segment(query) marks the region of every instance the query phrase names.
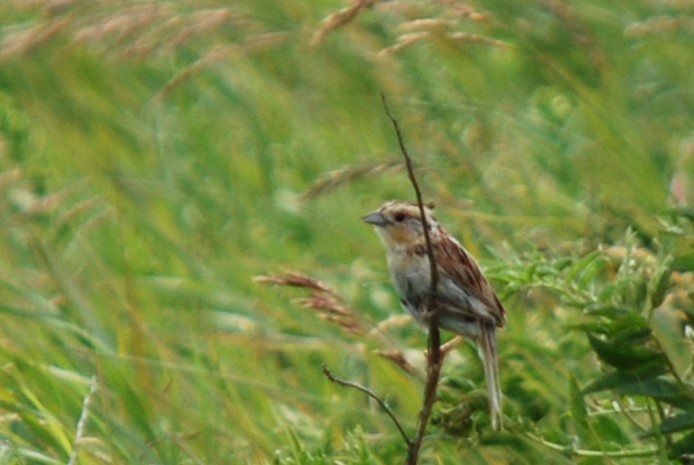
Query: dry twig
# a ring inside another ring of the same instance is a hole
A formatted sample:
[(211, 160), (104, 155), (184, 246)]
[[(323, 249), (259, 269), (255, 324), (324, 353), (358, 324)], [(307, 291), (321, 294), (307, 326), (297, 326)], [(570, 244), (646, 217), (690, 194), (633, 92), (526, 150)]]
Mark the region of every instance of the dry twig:
[(405, 465), (417, 465), (422, 443), (435, 401), (438, 382), (443, 361), (443, 354), (441, 350), (440, 332), (437, 325), (436, 310), (433, 303), (433, 297), (438, 285), (438, 272), (423, 203), (421, 191), (417, 182), (411, 159), (406, 149), (398, 123), (388, 108), (385, 95), (382, 95), (382, 100), (385, 110), (395, 129), (399, 145), (407, 166), (408, 176), (415, 192), (422, 222), (430, 269), (431, 279), (428, 299), (424, 302), (425, 307), (424, 311), (429, 314), (429, 344), (427, 360), (427, 376), (424, 393), (423, 404), (419, 414), (417, 428), (414, 440), (408, 442), (408, 452)]
[(322, 368), (324, 374), (331, 382), (358, 390), (366, 394), (377, 402), (381, 406), (391, 419), (398, 429), (406, 443), (410, 444), (410, 441), (402, 426), (394, 414), (385, 401), (372, 391), (364, 386), (357, 383), (341, 379), (334, 376), (324, 364)]

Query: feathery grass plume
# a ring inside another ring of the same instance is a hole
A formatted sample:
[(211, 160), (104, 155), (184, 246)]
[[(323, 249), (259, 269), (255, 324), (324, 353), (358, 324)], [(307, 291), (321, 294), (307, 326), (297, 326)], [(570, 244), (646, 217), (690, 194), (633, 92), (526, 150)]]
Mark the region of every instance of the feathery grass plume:
[(585, 20), (580, 16), (575, 8), (569, 3), (556, 0), (551, 0), (546, 2), (547, 9), (563, 27), (576, 47), (585, 51), (591, 65), (599, 69), (604, 69), (606, 62), (606, 58), (594, 35), (593, 31), (588, 27)]
[[(406, 32), (396, 37), (396, 43), (382, 49), (377, 56), (381, 56), (396, 53), (408, 47), (421, 42), (443, 38), (450, 41), (480, 43), (502, 47), (512, 47), (511, 44), (498, 39), (483, 35), (459, 30), (464, 22), (487, 22), (490, 18), (490, 13), (480, 12), (468, 6), (449, 1), (435, 2), (429, 2), (424, 5), (414, 5), (403, 2), (379, 2), (375, 0), (354, 0), (350, 5), (325, 18), (321, 26), (314, 34), (312, 42), (316, 46), (330, 33), (354, 20), (363, 9), (378, 4), (379, 12), (393, 16), (399, 22), (398, 27)], [(431, 10), (432, 6), (437, 8), (433, 14)]]
[(122, 57), (134, 57), (141, 58), (155, 54), (178, 51), (195, 39), (215, 31), (222, 31), (224, 27), (233, 24), (237, 27), (242, 17), (225, 8), (211, 9), (199, 9), (184, 13), (176, 11), (171, 5), (154, 3), (125, 7), (105, 16), (98, 11), (94, 12), (90, 22), (86, 24), (79, 23), (75, 24), (74, 41), (79, 44), (86, 43)]
[(516, 48), (512, 44), (486, 35), (461, 31), (451, 30), (457, 26), (457, 21), (452, 20), (434, 19), (418, 19), (401, 24), (400, 26), (405, 32), (397, 37), (396, 43), (379, 51), (377, 55), (382, 56), (396, 53), (420, 42), (435, 39), (441, 39), (461, 43), (465, 42), (483, 44), (503, 48)]
[(332, 31), (349, 23), (365, 8), (371, 6), (379, 0), (352, 0), (352, 3), (348, 6), (330, 15), (324, 19), (321, 26), (314, 34), (312, 40), (312, 44), (317, 45)]
[(330, 289), (320, 281), (297, 272), (288, 272), (281, 276), (257, 276), (253, 279), (260, 284), (271, 284), (294, 287), (305, 288), (324, 293), (333, 293)]
[(74, 31), (73, 38), (74, 42), (78, 44), (88, 43), (92, 45), (98, 44), (103, 45), (112, 41), (116, 43), (126, 43), (130, 40), (136, 39), (153, 31), (160, 31), (157, 23), (162, 21), (172, 23), (170, 19), (173, 15), (173, 11), (162, 4), (144, 4), (126, 7), (110, 14), (100, 15), (95, 15), (89, 23), (79, 27)]
[(263, 284), (302, 288), (309, 291), (309, 297), (294, 299), (293, 303), (314, 311), (321, 318), (337, 325), (349, 333), (360, 335), (365, 335), (365, 330), (352, 311), (345, 306), (342, 299), (331, 289), (320, 281), (316, 279), (294, 271), (290, 271), (280, 276), (255, 276), (254, 281)]
[(681, 31), (691, 31), (694, 27), (694, 18), (682, 16), (658, 15), (642, 21), (635, 22), (627, 26), (625, 30), (625, 36), (632, 38), (643, 37)]
[(55, 19), (39, 23), (26, 29), (7, 34), (0, 43), (0, 63), (15, 57), (25, 55), (33, 50), (50, 42), (53, 38), (67, 27), (69, 21), (62, 19)]
[(234, 57), (246, 55), (259, 52), (278, 44), (284, 42), (289, 38), (288, 33), (269, 33), (251, 37), (239, 44), (223, 45), (218, 45), (210, 49), (199, 59), (176, 74), (169, 82), (165, 84), (161, 90), (154, 98), (155, 101), (164, 99), (177, 87), (194, 76), (213, 65), (222, 62), (226, 61)]
[[(0, 42), (0, 62), (29, 53), (35, 49), (51, 44), (54, 37), (60, 33), (68, 39), (67, 44), (75, 48), (86, 46), (93, 50), (111, 57), (127, 59), (141, 59), (157, 55), (177, 53), (186, 48), (194, 49), (198, 42), (215, 38), (198, 54), (202, 57), (191, 66), (196, 70), (205, 65), (227, 58), (229, 53), (250, 53), (278, 43), (278, 36), (271, 31), (263, 30), (257, 26), (261, 23), (247, 15), (228, 8), (202, 8), (187, 10), (168, 3), (147, 2), (128, 5), (125, 1), (122, 5), (105, 7), (87, 6), (78, 14), (74, 14), (70, 7), (56, 13), (49, 13), (29, 26), (17, 25), (10, 26), (7, 33)], [(226, 35), (232, 26), (234, 31), (231, 40)], [(187, 76), (193, 73), (186, 68), (181, 73)], [(220, 54), (221, 49), (227, 53)]]
[(403, 170), (405, 165), (401, 162), (388, 162), (386, 163), (371, 164), (360, 166), (347, 165), (335, 170), (331, 171), (319, 177), (300, 198), (303, 200), (309, 200), (333, 191), (345, 184), (367, 177), (378, 175), (385, 173), (394, 173)]
[(404, 354), (401, 350), (376, 350), (375, 353), (385, 359), (393, 363), (407, 373), (411, 375), (421, 376), (421, 374), (417, 368), (408, 361)]
[(432, 33), (429, 31), (422, 31), (420, 32), (415, 32), (403, 34), (398, 37), (396, 43), (379, 51), (378, 56), (382, 57), (387, 55), (396, 53), (415, 44), (426, 40), (432, 37)]

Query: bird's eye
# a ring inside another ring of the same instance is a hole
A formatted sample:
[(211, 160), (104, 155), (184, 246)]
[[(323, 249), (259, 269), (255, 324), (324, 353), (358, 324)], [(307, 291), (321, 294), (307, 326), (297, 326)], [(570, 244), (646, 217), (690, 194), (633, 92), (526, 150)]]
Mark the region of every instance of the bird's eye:
[(401, 222), (405, 219), (406, 215), (403, 213), (401, 212), (394, 214), (394, 218), (396, 222)]

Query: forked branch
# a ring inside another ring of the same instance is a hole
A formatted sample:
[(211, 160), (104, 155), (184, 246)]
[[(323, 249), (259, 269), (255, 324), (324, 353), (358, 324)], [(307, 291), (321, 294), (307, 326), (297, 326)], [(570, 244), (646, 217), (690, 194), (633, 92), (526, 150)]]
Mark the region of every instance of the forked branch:
[(330, 372), (326, 365), (322, 365), (323, 374), (332, 382), (345, 387), (349, 387), (355, 389), (364, 393), (371, 398), (376, 401), (391, 419), (401, 434), (408, 447), (411, 442), (402, 426), (386, 402), (371, 390), (364, 386), (363, 385), (336, 377)]

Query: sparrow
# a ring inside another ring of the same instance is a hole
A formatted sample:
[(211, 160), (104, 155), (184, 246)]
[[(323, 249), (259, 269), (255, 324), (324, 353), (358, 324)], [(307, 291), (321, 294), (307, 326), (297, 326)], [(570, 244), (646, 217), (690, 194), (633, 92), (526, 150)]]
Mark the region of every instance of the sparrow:
[(386, 249), (388, 266), (393, 284), (399, 295), (402, 304), (417, 323), (428, 325), (432, 317), (438, 327), (463, 336), (475, 342), (484, 366), (492, 427), (496, 430), (502, 429), (502, 413), (496, 337), (496, 329), (505, 326), (505, 310), (471, 254), (439, 224), (433, 214), (433, 203), (425, 206), (424, 211), (437, 271), (437, 287), (431, 295), (431, 276), (429, 260), (420, 210), (417, 204), (401, 201), (389, 201), (376, 211), (365, 216), (361, 219), (374, 227)]

